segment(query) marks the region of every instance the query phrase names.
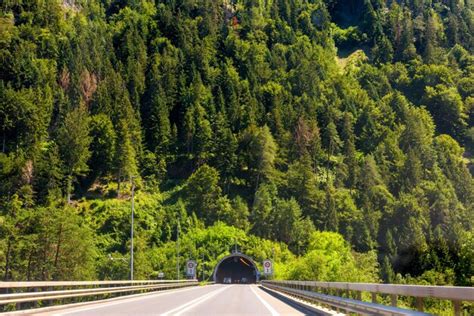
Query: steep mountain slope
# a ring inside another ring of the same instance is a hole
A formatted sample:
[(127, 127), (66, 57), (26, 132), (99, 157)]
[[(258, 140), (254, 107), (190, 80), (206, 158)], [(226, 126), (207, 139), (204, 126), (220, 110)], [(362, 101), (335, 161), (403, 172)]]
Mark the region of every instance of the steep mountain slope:
[[(78, 243), (100, 236), (95, 253), (82, 244), (85, 260), (70, 256), (80, 267), (74, 277), (104, 276), (105, 263), (92, 262), (112, 252), (127, 253), (129, 179), (133, 176), (143, 194), (142, 224), (137, 229), (142, 249), (155, 253), (173, 244), (180, 224), (192, 234), (192, 227), (210, 227), (220, 220), (259, 237), (283, 243), (297, 256), (310, 255), (316, 230), (339, 232), (356, 252), (376, 254), (383, 281), (402, 282), (407, 274), (429, 283), (472, 284), (474, 199), (473, 182), (463, 150), (474, 152), (474, 94), (472, 6), (468, 1), (308, 1), (298, 0), (236, 1), (191, 0), (145, 1), (31, 1), (27, 3), (11, 0), (0, 4), (0, 117), (2, 148), (0, 155), (1, 258), (6, 264), (0, 267), (5, 279), (58, 278), (68, 269), (58, 263), (65, 238), (63, 225), (67, 225)], [(141, 275), (147, 277), (173, 259), (158, 256), (144, 264)], [(343, 62), (335, 63), (340, 51), (354, 52)], [(41, 276), (29, 274), (34, 267), (43, 267)], [(119, 269), (114, 275), (121, 278), (127, 272)], [(29, 246), (39, 251), (27, 253)], [(106, 214), (112, 218), (97, 220)]]

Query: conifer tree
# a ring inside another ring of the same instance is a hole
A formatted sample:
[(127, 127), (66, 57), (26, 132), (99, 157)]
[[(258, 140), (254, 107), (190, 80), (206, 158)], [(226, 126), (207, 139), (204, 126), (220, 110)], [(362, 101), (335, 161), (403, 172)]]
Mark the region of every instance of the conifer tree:
[(91, 156), (88, 163), (95, 176), (107, 175), (113, 173), (117, 139), (116, 131), (109, 117), (103, 114), (99, 114), (91, 117), (90, 126), (91, 146), (90, 144)]
[(237, 139), (228, 126), (225, 116), (222, 112), (219, 112), (216, 117), (214, 125), (214, 136), (212, 148), (212, 156), (211, 161), (216, 168), (221, 171), (221, 177), (224, 184), (225, 190), (228, 190), (230, 182), (230, 178), (235, 172), (237, 165), (237, 160), (238, 158), (236, 154), (238, 145)]
[[(190, 177), (187, 182), (186, 193), (187, 191), (187, 201), (189, 201), (188, 209), (204, 220), (206, 224), (210, 225), (218, 218), (219, 208), (223, 206), (223, 200), (220, 200), (221, 196), (221, 189), (218, 184), (219, 180), (219, 172), (214, 168), (204, 164), (197, 169)], [(224, 205), (229, 209), (221, 211), (225, 212), (231, 212), (231, 206), (228, 198)]]
[(266, 238), (271, 238), (273, 233), (272, 229), (273, 221), (272, 217), (273, 215), (273, 210), (276, 197), (276, 187), (272, 184), (261, 184), (255, 194), (254, 200), (251, 213), (251, 218), (253, 223), (257, 223), (259, 224), (252, 227), (252, 232), (257, 235)]
[(116, 172), (118, 185), (117, 190), (117, 196), (120, 197), (121, 195), (121, 184), (123, 180), (127, 180), (133, 177), (138, 176), (137, 159), (137, 154), (133, 145), (133, 139), (128, 125), (126, 121), (122, 119), (119, 121), (117, 137), (117, 146), (115, 160)]
[(338, 217), (338, 216), (335, 203), (334, 194), (334, 188), (332, 187), (332, 183), (329, 182), (325, 185), (327, 186), (326, 191), (326, 215), (325, 230), (329, 231), (333, 231), (337, 232), (339, 228)]
[(89, 148), (91, 140), (89, 133), (89, 118), (85, 106), (81, 104), (66, 115), (63, 123), (58, 132), (57, 141), (59, 148), (60, 154), (64, 164), (64, 173), (66, 176), (66, 191), (68, 204), (71, 201), (72, 187), (75, 177), (85, 174), (89, 169), (87, 163), (90, 156), (90, 152)]
[(359, 168), (356, 155), (355, 141), (355, 137), (353, 129), (353, 120), (352, 115), (348, 112), (344, 113), (344, 118), (342, 134), (344, 158), (344, 163), (347, 165), (348, 173), (346, 181), (346, 185), (350, 188), (354, 188), (357, 182), (358, 174), (358, 168)]
[(423, 173), (423, 167), (420, 161), (418, 156), (414, 150), (410, 149), (406, 158), (401, 175), (401, 179), (406, 192), (410, 192), (413, 188), (417, 186), (422, 179)]

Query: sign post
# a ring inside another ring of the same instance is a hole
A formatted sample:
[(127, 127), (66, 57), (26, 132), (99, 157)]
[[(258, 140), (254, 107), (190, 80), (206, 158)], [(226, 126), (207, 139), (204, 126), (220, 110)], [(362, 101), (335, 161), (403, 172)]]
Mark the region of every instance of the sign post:
[(197, 265), (196, 261), (192, 260), (188, 260), (186, 264), (186, 272), (187, 278), (191, 279), (195, 279), (196, 277), (196, 269)]
[(267, 259), (263, 261), (263, 271), (264, 275), (268, 277), (269, 276), (273, 275), (273, 265), (272, 261)]

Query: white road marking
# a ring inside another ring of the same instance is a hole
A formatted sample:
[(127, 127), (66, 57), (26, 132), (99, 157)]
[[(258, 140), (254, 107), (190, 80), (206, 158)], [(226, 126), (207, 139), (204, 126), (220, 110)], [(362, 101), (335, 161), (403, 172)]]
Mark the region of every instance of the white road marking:
[(232, 285), (230, 286), (226, 286), (217, 290), (211, 292), (206, 294), (206, 295), (200, 297), (180, 306), (169, 311), (160, 315), (164, 316), (170, 315), (174, 315), (178, 316), (192, 308), (215, 296), (220, 293), (229, 288), (233, 286)]
[(267, 302), (254, 290), (254, 286), (251, 285), (250, 287), (252, 291), (263, 304), (270, 312), (272, 316), (279, 316), (279, 313), (275, 311), (271, 305)]
[(127, 298), (125, 297), (121, 300), (114, 302), (109, 302), (111, 303), (97, 301), (97, 304), (93, 304), (95, 305), (82, 308), (78, 307), (77, 308), (71, 307), (71, 311), (62, 311), (57, 313), (53, 313), (52, 316), (59, 316), (87, 311), (97, 309), (104, 308), (116, 305), (128, 303), (137, 301), (157, 296), (162, 296), (179, 292), (184, 292), (201, 288), (200, 286), (191, 287), (183, 289), (179, 289), (163, 292), (162, 293), (158, 292), (155, 294), (151, 294), (146, 296), (142, 296), (134, 298)]

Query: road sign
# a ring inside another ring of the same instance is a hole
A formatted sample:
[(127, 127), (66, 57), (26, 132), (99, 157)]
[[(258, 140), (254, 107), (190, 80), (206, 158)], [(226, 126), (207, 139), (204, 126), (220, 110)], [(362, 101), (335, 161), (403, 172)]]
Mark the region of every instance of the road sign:
[(264, 260), (263, 263), (263, 269), (264, 275), (272, 275), (273, 273), (273, 264), (271, 260)]
[(196, 274), (196, 269), (197, 263), (193, 260), (188, 260), (186, 263), (186, 273), (188, 278), (195, 278)]

